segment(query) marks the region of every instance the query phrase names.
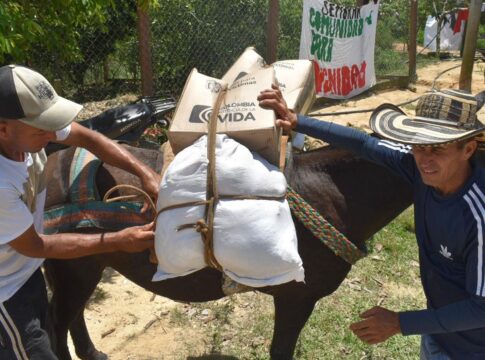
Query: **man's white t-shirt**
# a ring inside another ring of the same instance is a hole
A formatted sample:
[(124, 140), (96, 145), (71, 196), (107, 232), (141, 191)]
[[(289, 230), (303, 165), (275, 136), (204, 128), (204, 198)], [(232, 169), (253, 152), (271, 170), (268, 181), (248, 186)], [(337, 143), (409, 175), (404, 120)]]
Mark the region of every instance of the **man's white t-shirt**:
[[(46, 194), (45, 181), (43, 171), (47, 158), (43, 149), (37, 153), (25, 153), (23, 162), (14, 161), (0, 155), (0, 303), (4, 302), (14, 295), (40, 266), (45, 259), (27, 257), (19, 253), (8, 244), (15, 239), (22, 234), (33, 224), (38, 233), (43, 233), (43, 216)], [(65, 128), (56, 132), (57, 140), (65, 140), (69, 135), (71, 127), (70, 125)]]

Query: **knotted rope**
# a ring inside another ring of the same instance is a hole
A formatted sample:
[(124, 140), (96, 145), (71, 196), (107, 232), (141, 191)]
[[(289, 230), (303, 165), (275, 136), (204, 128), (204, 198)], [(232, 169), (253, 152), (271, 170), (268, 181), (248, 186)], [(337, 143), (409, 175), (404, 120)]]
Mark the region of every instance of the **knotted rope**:
[[(108, 200), (109, 195), (118, 188), (126, 187), (143, 193), (156, 214), (154, 220), (155, 222), (161, 213), (168, 210), (192, 206), (205, 206), (204, 218), (199, 220), (194, 224), (185, 224), (178, 227), (177, 231), (189, 228), (193, 228), (200, 233), (204, 247), (204, 258), (207, 265), (218, 270), (223, 271), (221, 266), (214, 255), (213, 232), (215, 208), (219, 200), (229, 199), (238, 200), (250, 199), (282, 201), (286, 196), (278, 197), (251, 196), (245, 195), (219, 195), (217, 187), (215, 153), (216, 145), (217, 119), (220, 107), (226, 90), (224, 89), (219, 94), (212, 112), (208, 129), (207, 146), (208, 169), (207, 174), (206, 200), (188, 202), (164, 207), (157, 212), (154, 204), (149, 195), (139, 188), (129, 185), (118, 185), (109, 190), (103, 200), (108, 202), (136, 197), (136, 195), (122, 196)], [(367, 254), (357, 247), (327, 221), (309, 204), (288, 185), (286, 197), (293, 214), (308, 230), (338, 256), (342, 257), (346, 261), (352, 265)]]
[(210, 117), (207, 139), (207, 157), (209, 162), (208, 165), (207, 177), (206, 194), (207, 203), (205, 209), (205, 223), (203, 220), (199, 220), (196, 229), (201, 234), (204, 245), (204, 255), (206, 264), (219, 270), (223, 269), (215, 257), (213, 246), (213, 229), (214, 223), (215, 207), (219, 199), (218, 189), (217, 188), (216, 165), (216, 158), (215, 154), (216, 146), (217, 124), (218, 116), (221, 104), (228, 88), (226, 87), (219, 92), (219, 93), (214, 107)]
[(178, 231), (189, 228), (193, 228), (200, 233), (204, 246), (204, 255), (205, 263), (209, 266), (222, 271), (222, 267), (217, 260), (214, 253), (214, 230), (213, 232), (215, 209), (219, 200), (276, 200), (280, 201), (285, 199), (285, 196), (276, 197), (244, 195), (220, 195), (217, 188), (216, 167), (216, 156), (215, 152), (216, 146), (217, 120), (220, 107), (225, 94), (226, 90), (222, 90), (219, 94), (212, 112), (208, 129), (207, 146), (208, 169), (207, 174), (206, 200), (189, 202), (168, 206), (163, 208), (158, 211), (157, 216), (164, 211), (191, 206), (200, 206), (205, 205), (204, 219), (200, 219), (194, 224), (185, 224), (178, 227)]
[(205, 205), (204, 218), (198, 220), (196, 224), (187, 224), (179, 226), (177, 230), (189, 228), (195, 228), (201, 235), (202, 241), (204, 245), (204, 258), (207, 265), (218, 270), (222, 271), (222, 267), (215, 257), (213, 246), (213, 227), (214, 223), (215, 207), (219, 199), (217, 188), (215, 161), (216, 136), (217, 130), (217, 121), (219, 110), (227, 89), (222, 89), (219, 93), (210, 117), (207, 140), (207, 153), (208, 163), (206, 193), (206, 201), (189, 202), (170, 206), (160, 209), (156, 215), (156, 220), (162, 211), (184, 207), (201, 205)]

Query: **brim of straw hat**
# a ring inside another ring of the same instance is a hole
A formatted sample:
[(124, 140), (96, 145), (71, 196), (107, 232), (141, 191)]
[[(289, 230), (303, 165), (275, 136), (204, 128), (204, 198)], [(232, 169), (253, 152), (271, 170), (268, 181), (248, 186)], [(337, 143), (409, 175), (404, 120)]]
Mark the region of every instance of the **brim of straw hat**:
[(463, 128), (447, 124), (446, 120), (429, 119), (417, 117), (411, 118), (395, 105), (391, 104), (383, 104), (376, 108), (373, 112), (370, 119), (370, 127), (375, 133), (384, 138), (400, 143), (412, 145), (440, 145), (459, 141), (474, 137), (485, 145), (485, 126), (477, 121), (473, 128)]

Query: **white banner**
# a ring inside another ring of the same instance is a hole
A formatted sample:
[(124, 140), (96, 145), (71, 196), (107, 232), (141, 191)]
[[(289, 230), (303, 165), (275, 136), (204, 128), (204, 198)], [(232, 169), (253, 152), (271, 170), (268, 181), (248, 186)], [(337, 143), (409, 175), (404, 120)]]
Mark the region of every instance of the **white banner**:
[(374, 65), (374, 56), (375, 38), (379, 6), (379, 2), (370, 4), (355, 8), (337, 5), (325, 0), (305, 0), (303, 10), (299, 59), (309, 59), (313, 61), (315, 72), (315, 80), (317, 97), (324, 97), (340, 99), (354, 97), (376, 84)]

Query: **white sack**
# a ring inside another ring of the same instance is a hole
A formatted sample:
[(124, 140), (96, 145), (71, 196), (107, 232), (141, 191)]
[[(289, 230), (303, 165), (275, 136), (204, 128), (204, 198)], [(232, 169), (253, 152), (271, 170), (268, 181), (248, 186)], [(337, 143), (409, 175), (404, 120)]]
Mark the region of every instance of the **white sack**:
[[(296, 233), (287, 201), (261, 200), (220, 200), (216, 207), (214, 225), (214, 254), (226, 274), (235, 281), (248, 286), (259, 287), (284, 283), (292, 280), (304, 281), (304, 273), (301, 259), (298, 253)], [(222, 195), (246, 195), (279, 197), (285, 194), (287, 184), (283, 174), (274, 166), (255, 153), (223, 134), (217, 134), (216, 167), (218, 192)], [(159, 263), (153, 282), (189, 274), (205, 267), (203, 244), (199, 233), (192, 228), (176, 231), (179, 226), (185, 224), (193, 224), (204, 217), (205, 205), (168, 210), (161, 213), (157, 220), (155, 239), (155, 249)], [(206, 178), (208, 161), (206, 156), (207, 136), (202, 136), (192, 145), (179, 152), (163, 176), (158, 197), (157, 210), (173, 205), (206, 199)]]

